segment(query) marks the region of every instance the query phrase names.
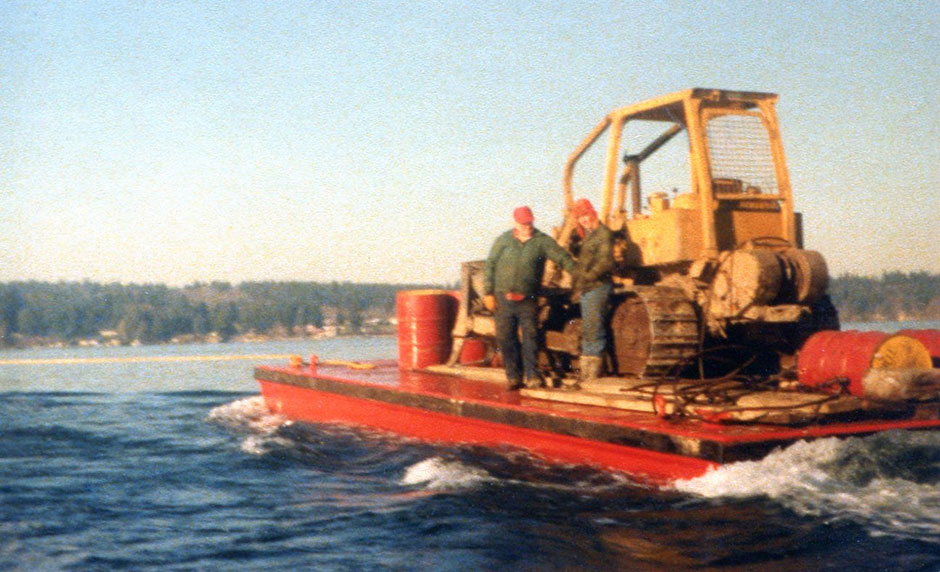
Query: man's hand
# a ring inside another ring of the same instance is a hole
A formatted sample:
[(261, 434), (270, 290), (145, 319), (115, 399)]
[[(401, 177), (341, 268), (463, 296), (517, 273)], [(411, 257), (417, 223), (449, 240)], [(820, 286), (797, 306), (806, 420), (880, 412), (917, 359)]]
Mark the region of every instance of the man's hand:
[(496, 310), (496, 299), (494, 295), (485, 295), (483, 298), (483, 305), (488, 311), (493, 312)]

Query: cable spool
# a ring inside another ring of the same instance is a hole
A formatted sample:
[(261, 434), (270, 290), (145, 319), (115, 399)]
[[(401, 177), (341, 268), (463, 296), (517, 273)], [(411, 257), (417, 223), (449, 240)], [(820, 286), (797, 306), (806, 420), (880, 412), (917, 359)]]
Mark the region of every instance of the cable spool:
[(738, 250), (727, 254), (720, 262), (711, 289), (709, 309), (714, 316), (722, 318), (736, 316), (751, 306), (768, 304), (777, 297), (781, 287), (782, 275), (780, 263), (775, 253), (765, 250)]
[(780, 254), (781, 258), (786, 262), (790, 271), (789, 279), (792, 284), (792, 294), (796, 303), (805, 304), (810, 304), (820, 299), (825, 293), (828, 287), (829, 279), (828, 270), (825, 260), (821, 254), (813, 250), (792, 249)]

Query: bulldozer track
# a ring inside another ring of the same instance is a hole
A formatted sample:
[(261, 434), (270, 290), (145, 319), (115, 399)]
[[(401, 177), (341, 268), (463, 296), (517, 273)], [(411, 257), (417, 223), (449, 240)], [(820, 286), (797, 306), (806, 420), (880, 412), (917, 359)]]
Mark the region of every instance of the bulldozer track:
[(667, 287), (646, 286), (637, 288), (615, 309), (611, 324), (613, 332), (615, 354), (619, 373), (646, 378), (656, 378), (672, 374), (676, 366), (697, 353), (699, 346), (699, 319), (694, 306), (679, 289)]

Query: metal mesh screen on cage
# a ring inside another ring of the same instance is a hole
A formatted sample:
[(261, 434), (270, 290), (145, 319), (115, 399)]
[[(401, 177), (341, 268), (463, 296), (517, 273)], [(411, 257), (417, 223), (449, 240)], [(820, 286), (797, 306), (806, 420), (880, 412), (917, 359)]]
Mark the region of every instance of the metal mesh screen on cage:
[(756, 187), (761, 193), (776, 194), (778, 189), (769, 135), (760, 118), (752, 115), (718, 115), (708, 121), (706, 128), (713, 180), (740, 181), (737, 191), (742, 192), (751, 187)]

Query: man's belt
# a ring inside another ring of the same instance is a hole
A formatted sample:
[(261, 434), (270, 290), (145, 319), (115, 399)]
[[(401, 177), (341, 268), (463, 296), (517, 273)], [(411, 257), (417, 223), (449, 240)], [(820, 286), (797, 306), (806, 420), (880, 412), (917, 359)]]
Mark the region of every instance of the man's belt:
[(509, 301), (519, 302), (525, 300), (528, 296), (519, 293), (507, 292), (505, 295), (505, 299)]

